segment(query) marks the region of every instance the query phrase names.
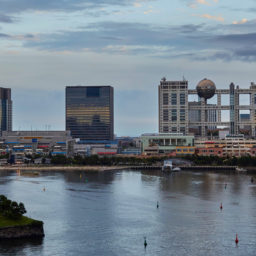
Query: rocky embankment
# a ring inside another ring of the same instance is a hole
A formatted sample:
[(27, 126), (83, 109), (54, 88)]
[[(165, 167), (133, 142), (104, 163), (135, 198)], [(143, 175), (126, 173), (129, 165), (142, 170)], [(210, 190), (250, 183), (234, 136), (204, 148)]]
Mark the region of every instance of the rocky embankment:
[(9, 239), (28, 238), (40, 238), (44, 237), (44, 235), (43, 222), (39, 221), (37, 221), (37, 222), (26, 225), (21, 226), (5, 227), (0, 228), (0, 239)]

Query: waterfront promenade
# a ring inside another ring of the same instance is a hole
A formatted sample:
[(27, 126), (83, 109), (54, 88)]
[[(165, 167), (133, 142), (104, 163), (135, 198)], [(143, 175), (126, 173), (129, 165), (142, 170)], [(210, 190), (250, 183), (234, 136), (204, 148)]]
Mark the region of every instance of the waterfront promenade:
[(78, 166), (56, 166), (51, 165), (47, 166), (29, 165), (30, 166), (12, 165), (9, 166), (0, 166), (0, 172), (3, 171), (27, 171), (25, 170), (32, 171), (104, 171), (117, 170), (121, 170), (129, 168), (130, 167), (124, 166)]
[[(93, 166), (87, 165), (89, 166), (81, 165), (72, 166), (54, 165), (9, 165), (5, 166), (0, 166), (0, 172), (3, 171), (109, 171), (128, 170), (126, 169), (135, 170), (161, 170), (162, 166), (147, 165), (137, 166), (139, 165), (129, 166), (118, 165), (112, 166), (107, 166), (101, 165)], [(256, 173), (256, 168), (254, 167), (239, 168), (238, 166), (179, 166), (182, 171), (196, 171), (205, 172), (209, 171), (220, 172), (226, 172), (247, 173)]]

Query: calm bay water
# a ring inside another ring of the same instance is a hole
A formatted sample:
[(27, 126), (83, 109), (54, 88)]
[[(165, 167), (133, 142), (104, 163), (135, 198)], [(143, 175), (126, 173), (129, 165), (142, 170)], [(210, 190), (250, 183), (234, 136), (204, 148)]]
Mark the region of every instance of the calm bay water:
[[(86, 255), (95, 256), (160, 255), (256, 255), (256, 185), (250, 183), (250, 176), (209, 173), (198, 173), (182, 172), (169, 175), (165, 175), (160, 172), (137, 172), (128, 170), (115, 172), (41, 172), (39, 176), (20, 175), (16, 173), (6, 172), (0, 172), (0, 194), (5, 194), (12, 200), (24, 202), (27, 210), (27, 215), (44, 221), (45, 238), (40, 240), (0, 242), (0, 255), (46, 255), (52, 256), (64, 255), (73, 256)], [(236, 232), (240, 240), (238, 247), (234, 243)], [(144, 249), (144, 237), (147, 237), (148, 247)], [(219, 210), (221, 201), (223, 205), (223, 211)], [(155, 207), (159, 201), (159, 208)]]

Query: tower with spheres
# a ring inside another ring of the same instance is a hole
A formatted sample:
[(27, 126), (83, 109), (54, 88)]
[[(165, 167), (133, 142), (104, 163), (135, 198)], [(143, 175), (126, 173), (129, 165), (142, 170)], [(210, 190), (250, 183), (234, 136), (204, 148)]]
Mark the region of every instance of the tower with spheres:
[(198, 96), (201, 98), (205, 99), (205, 102), (206, 100), (211, 98), (215, 95), (216, 87), (213, 81), (210, 80), (205, 78), (206, 79), (201, 80), (198, 84), (196, 88)]

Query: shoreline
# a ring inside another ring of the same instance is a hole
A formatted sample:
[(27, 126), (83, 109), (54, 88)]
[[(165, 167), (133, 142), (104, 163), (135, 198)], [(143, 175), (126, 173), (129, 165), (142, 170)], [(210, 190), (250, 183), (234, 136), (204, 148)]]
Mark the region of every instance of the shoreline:
[[(36, 172), (41, 171), (60, 171), (64, 172), (73, 171), (86, 171), (95, 172), (114, 171), (118, 171), (130, 169), (131, 170), (161, 170), (161, 167), (157, 166), (104, 166), (100, 165), (94, 166), (64, 166), (60, 165), (60, 166), (56, 165), (46, 166), (20, 166), (17, 165), (13, 166), (0, 166), (0, 172), (3, 171), (32, 171)], [(223, 166), (212, 166), (212, 168), (208, 166), (190, 166), (192, 167), (187, 167), (182, 170), (183, 171), (195, 171), (193, 172), (201, 171), (206, 172), (211, 171), (222, 172), (224, 173), (228, 171), (228, 172), (232, 171), (230, 172), (238, 173), (234, 170), (230, 170), (234, 168), (234, 166), (226, 166), (227, 168)], [(252, 174), (256, 174), (256, 167), (250, 166), (252, 167), (243, 167), (247, 171), (243, 173)]]
[(0, 172), (3, 171), (108, 171), (123, 170), (129, 168), (128, 166), (0, 166)]

